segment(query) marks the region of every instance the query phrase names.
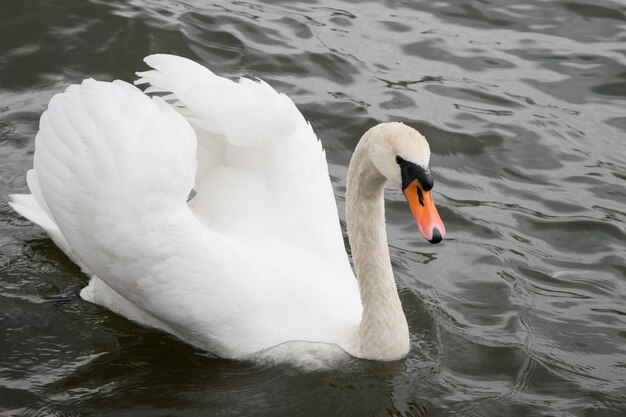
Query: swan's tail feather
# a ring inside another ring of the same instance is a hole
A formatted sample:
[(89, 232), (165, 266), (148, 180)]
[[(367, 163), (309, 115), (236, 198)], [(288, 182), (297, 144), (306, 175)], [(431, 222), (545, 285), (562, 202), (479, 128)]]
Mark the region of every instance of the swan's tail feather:
[[(27, 219), (43, 228), (58, 247), (75, 263), (80, 266), (83, 271), (89, 273), (88, 269), (84, 266), (63, 235), (61, 231), (50, 215), (48, 210), (42, 206), (36, 198), (34, 194), (10, 194), (8, 203), (15, 211)], [(35, 188), (30, 184), (33, 184), (33, 170), (29, 170), (29, 187), (32, 193)]]
[(43, 228), (47, 233), (59, 231), (58, 227), (51, 218), (36, 200), (32, 194), (10, 194), (8, 204), (18, 213), (27, 219)]
[(67, 244), (45, 201), (34, 169), (27, 170), (27, 184), (32, 194), (13, 194), (9, 195), (9, 204), (14, 210), (27, 219), (40, 226), (52, 237), (56, 240), (62, 240), (69, 249)]

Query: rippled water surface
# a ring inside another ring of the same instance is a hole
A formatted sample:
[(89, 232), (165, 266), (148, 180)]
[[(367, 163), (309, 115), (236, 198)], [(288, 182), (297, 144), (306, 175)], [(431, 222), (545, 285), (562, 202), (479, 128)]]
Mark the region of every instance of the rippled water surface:
[[(626, 6), (616, 1), (515, 0), (350, 2), (346, 1), (246, 2), (162, 1), (5, 1), (0, 1), (0, 411), (10, 416), (179, 416), (246, 415), (277, 416), (626, 416)], [(390, 189), (387, 195), (388, 232), (392, 259), (412, 338), (412, 350), (405, 360), (386, 364), (352, 360), (332, 370), (305, 371), (285, 365), (258, 365), (214, 359), (162, 333), (146, 329), (76, 297), (87, 278), (51, 243), (42, 230), (19, 216), (6, 205), (7, 193), (26, 191), (25, 172), (31, 165), (38, 119), (52, 95), (85, 78), (132, 80), (134, 71), (144, 69), (141, 57), (154, 52), (176, 53), (202, 62), (221, 75), (259, 77), (291, 96), (315, 128), (326, 149), (342, 223), (347, 163), (360, 135), (378, 121), (399, 120), (418, 128), (431, 142), (436, 199), (448, 231), (445, 242), (433, 247), (420, 237), (401, 193)]]

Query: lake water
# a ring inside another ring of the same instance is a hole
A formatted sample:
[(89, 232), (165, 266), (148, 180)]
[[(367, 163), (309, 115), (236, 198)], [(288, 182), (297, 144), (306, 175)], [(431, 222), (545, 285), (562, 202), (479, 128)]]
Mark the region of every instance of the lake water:
[[(0, 1), (0, 412), (12, 416), (626, 416), (626, 5), (606, 0), (343, 1), (249, 2), (59, 0), (42, 2)], [(443, 243), (431, 246), (419, 234), (402, 194), (391, 189), (387, 194), (387, 217), (391, 256), (412, 339), (412, 350), (405, 360), (384, 364), (353, 359), (333, 369), (306, 371), (287, 365), (260, 365), (211, 358), (165, 334), (139, 326), (76, 296), (87, 280), (39, 228), (14, 213), (5, 202), (8, 193), (26, 191), (25, 172), (31, 165), (38, 120), (50, 97), (84, 78), (132, 80), (134, 71), (145, 69), (141, 58), (157, 51), (189, 56), (227, 77), (259, 77), (290, 96), (312, 124), (325, 147), (343, 225), (346, 165), (360, 135), (375, 123), (397, 119), (418, 128), (431, 142), (434, 195), (448, 232)]]

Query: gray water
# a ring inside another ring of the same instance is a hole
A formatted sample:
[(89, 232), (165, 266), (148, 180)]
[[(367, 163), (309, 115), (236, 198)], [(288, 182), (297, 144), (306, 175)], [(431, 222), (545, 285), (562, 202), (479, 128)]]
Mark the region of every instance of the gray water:
[[(0, 412), (12, 416), (626, 416), (626, 137), (626, 7), (621, 2), (604, 0), (344, 1), (251, 2), (155, 1), (20, 1), (0, 0)], [(434, 195), (448, 232), (445, 241), (434, 247), (421, 238), (400, 192), (387, 192), (387, 217), (391, 256), (413, 341), (408, 358), (387, 364), (353, 359), (332, 370), (303, 371), (288, 365), (259, 365), (211, 358), (165, 334), (139, 326), (78, 298), (77, 291), (88, 281), (39, 228), (14, 213), (5, 202), (8, 193), (26, 191), (25, 172), (31, 165), (38, 120), (50, 97), (84, 78), (132, 80), (134, 71), (144, 69), (142, 57), (158, 51), (191, 57), (227, 77), (259, 77), (290, 96), (311, 122), (324, 145), (343, 225), (346, 165), (360, 135), (375, 123), (397, 119), (418, 128), (431, 142)]]

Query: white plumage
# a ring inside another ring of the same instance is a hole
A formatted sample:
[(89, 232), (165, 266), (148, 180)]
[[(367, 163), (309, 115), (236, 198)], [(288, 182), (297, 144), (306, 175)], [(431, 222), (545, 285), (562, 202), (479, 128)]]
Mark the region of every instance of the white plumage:
[(289, 341), (319, 342), (338, 345), (355, 356), (392, 360), (408, 353), (408, 329), (393, 280), (384, 229), (383, 187), (386, 177), (399, 184), (402, 180), (397, 156), (427, 164), (430, 156), (427, 141), (414, 130), (397, 123), (379, 125), (367, 132), (358, 146), (349, 172), (349, 227), (353, 224), (351, 239), (359, 280), (355, 279), (344, 246), (325, 156), (318, 139), (291, 100), (264, 83), (245, 79), (235, 82), (219, 77), (191, 60), (169, 55), (151, 55), (145, 61), (154, 69), (141, 73), (137, 84), (148, 84), (147, 92), (167, 93), (163, 98), (149, 97), (133, 85), (118, 80), (111, 83), (86, 80), (55, 96), (42, 116), (35, 144), (34, 168), (26, 174), (31, 195), (13, 195), (10, 203), (15, 210), (44, 228), (58, 246), (92, 278), (80, 296), (142, 324), (164, 330), (189, 343), (223, 357), (240, 358)]
[[(361, 310), (357, 284), (346, 256), (324, 154), (311, 128), (288, 97), (277, 93), (267, 84), (244, 79), (237, 83), (217, 76), (189, 59), (166, 55), (152, 55), (145, 60), (156, 69), (143, 73), (140, 81), (150, 83), (149, 91), (168, 91), (194, 127), (171, 106), (158, 97), (150, 98), (132, 85), (119, 81), (110, 83), (87, 80), (55, 96), (41, 119), (33, 168), (27, 175), (32, 196), (14, 195), (11, 204), (21, 214), (43, 227), (55, 241), (93, 279), (80, 295), (142, 324), (163, 329), (190, 343), (224, 357), (239, 357), (291, 340), (309, 340), (340, 344), (349, 327), (358, 325)], [(193, 186), (198, 194), (189, 203), (185, 202)]]

